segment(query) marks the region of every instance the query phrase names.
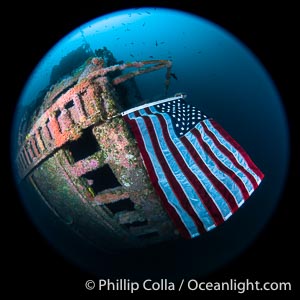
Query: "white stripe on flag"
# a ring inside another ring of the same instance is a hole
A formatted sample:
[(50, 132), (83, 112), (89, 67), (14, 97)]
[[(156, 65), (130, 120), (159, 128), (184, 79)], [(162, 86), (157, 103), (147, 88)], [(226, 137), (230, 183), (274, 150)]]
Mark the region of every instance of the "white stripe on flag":
[[(172, 121), (168, 113), (161, 113), (156, 111), (155, 108), (150, 108), (153, 113), (159, 113), (164, 116), (167, 123), (167, 129), (172, 141), (175, 146), (188, 167), (196, 177), (205, 190), (217, 207), (223, 216), (224, 220), (228, 218), (232, 214), (230, 209), (227, 203), (222, 196), (216, 189), (209, 179), (207, 177), (205, 173), (198, 167), (193, 158), (189, 153), (186, 148), (178, 137), (174, 131)], [(158, 120), (156, 118), (154, 127), (156, 128), (160, 125)], [(201, 198), (198, 197), (201, 195), (197, 196), (198, 199), (202, 202)], [(180, 168), (177, 164), (177, 167), (182, 172)]]
[(153, 146), (148, 132), (145, 125), (143, 118), (137, 118), (131, 113), (127, 116), (131, 119), (135, 119), (142, 136), (145, 147), (149, 156), (157, 177), (159, 180), (158, 182), (162, 190), (166, 196), (169, 202), (174, 208), (188, 231), (192, 237), (199, 235), (197, 228), (193, 220), (189, 215), (182, 207), (172, 189), (165, 176), (165, 174), (158, 159), (153, 150)]
[[(203, 140), (210, 148), (216, 155), (219, 161), (229, 169), (231, 170), (241, 179), (249, 194), (251, 194), (253, 190), (253, 186), (247, 177), (242, 171), (235, 167), (225, 154), (222, 153), (219, 149), (217, 145), (215, 145), (214, 141), (206, 134), (203, 127), (198, 125), (195, 127), (200, 133), (203, 138)], [(206, 125), (209, 121), (208, 120), (204, 120), (204, 121)]]
[[(244, 201), (244, 199), (239, 187), (238, 186), (231, 178), (229, 175), (220, 170), (219, 166), (212, 160), (208, 154), (199, 143), (196, 137), (190, 131), (185, 134), (185, 136), (191, 145), (195, 150), (198, 154), (202, 161), (207, 167), (216, 179), (217, 180), (223, 184), (231, 194), (235, 200), (237, 204), (237, 205), (241, 205)], [(197, 126), (201, 126), (200, 124)]]
[(258, 184), (262, 181), (261, 180), (257, 175), (246, 162), (242, 155), (240, 155), (238, 150), (222, 136), (217, 129), (213, 126), (209, 120), (206, 123), (206, 124), (209, 129), (223, 146), (227, 148), (235, 157), (238, 163), (252, 175), (255, 179)]
[(150, 119), (153, 125), (154, 131), (155, 129), (157, 139), (159, 143), (160, 150), (162, 154), (165, 158), (172, 173), (173, 173), (185, 194), (195, 212), (205, 227), (207, 231), (215, 227), (214, 222), (210, 215), (210, 214), (203, 204), (197, 193), (181, 170), (176, 161), (171, 151), (163, 138), (163, 134), (161, 126), (155, 115), (148, 115), (143, 109), (140, 113), (144, 116), (147, 115)]

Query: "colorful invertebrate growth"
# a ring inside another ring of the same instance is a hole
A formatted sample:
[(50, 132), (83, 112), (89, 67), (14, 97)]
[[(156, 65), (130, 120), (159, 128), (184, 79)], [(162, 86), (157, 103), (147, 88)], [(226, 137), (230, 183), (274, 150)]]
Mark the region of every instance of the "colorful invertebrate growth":
[[(135, 141), (122, 118), (110, 118), (125, 108), (131, 105), (129, 97), (124, 98), (117, 88), (123, 84), (122, 89), (137, 88), (133, 81), (135, 76), (166, 68), (165, 88), (168, 88), (171, 71), (171, 62), (167, 60), (158, 60), (138, 61), (106, 66), (102, 57), (92, 57), (76, 70), (72, 72), (72, 76), (65, 78), (50, 88), (46, 94), (40, 107), (36, 109), (34, 116), (25, 121), (27, 132), (19, 132), (19, 149), (17, 157), (18, 176), (21, 182), (32, 185), (41, 198), (51, 209), (54, 213), (76, 232), (102, 249), (117, 249), (129, 247), (137, 247), (175, 238), (177, 233), (161, 204), (150, 182)], [(125, 94), (130, 96), (130, 90)]]

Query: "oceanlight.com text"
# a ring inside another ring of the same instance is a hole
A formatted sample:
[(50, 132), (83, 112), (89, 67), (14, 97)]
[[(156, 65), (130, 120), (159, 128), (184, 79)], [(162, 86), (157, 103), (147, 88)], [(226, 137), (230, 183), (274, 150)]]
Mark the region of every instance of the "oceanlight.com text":
[(240, 294), (242, 294), (248, 291), (291, 291), (292, 287), (291, 282), (265, 282), (255, 281), (247, 279), (245, 280), (229, 279), (228, 281), (216, 282), (211, 282), (199, 281), (195, 279), (181, 279), (181, 281), (176, 283), (167, 279), (163, 279), (156, 281), (151, 279), (147, 279), (142, 282), (133, 281), (129, 279), (117, 279), (113, 280), (109, 279), (99, 279), (98, 281), (90, 280), (86, 280), (85, 286), (87, 290), (112, 291), (128, 291), (129, 293), (133, 293), (137, 291), (180, 291), (184, 290), (193, 291), (234, 291)]

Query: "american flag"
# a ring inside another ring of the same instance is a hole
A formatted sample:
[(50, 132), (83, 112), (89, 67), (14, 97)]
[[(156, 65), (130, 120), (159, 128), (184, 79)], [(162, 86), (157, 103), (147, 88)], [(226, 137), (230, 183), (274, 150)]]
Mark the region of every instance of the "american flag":
[(187, 103), (182, 96), (170, 98), (121, 113), (130, 126), (137, 142), (152, 183), (164, 206), (182, 236), (186, 238), (193, 238), (210, 230), (221, 224), (231, 216), (249, 197), (258, 186), (264, 176), (242, 147), (214, 120), (195, 107)]

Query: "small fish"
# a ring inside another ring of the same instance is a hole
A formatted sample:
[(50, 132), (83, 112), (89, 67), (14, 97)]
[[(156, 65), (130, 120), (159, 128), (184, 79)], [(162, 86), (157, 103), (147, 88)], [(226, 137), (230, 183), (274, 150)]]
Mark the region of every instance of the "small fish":
[(149, 11), (145, 11), (146, 13), (150, 15), (151, 13)]
[(149, 58), (153, 58), (152, 54), (151, 56), (150, 54)]
[(160, 42), (160, 44), (165, 44), (165, 42)]
[(132, 57), (134, 57), (134, 55), (132, 54), (129, 55)]
[(129, 43), (132, 45), (134, 45), (134, 42)]
[(170, 73), (170, 74), (174, 79), (178, 80), (178, 79), (175, 73)]
[(158, 43), (156, 39), (156, 46), (158, 46)]
[(117, 37), (116, 40), (119, 40), (120, 38), (121, 37)]
[(144, 27), (146, 23), (145, 22), (141, 25)]

